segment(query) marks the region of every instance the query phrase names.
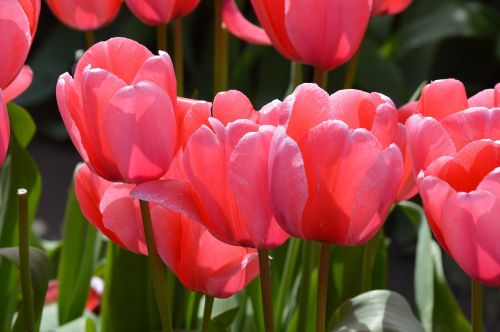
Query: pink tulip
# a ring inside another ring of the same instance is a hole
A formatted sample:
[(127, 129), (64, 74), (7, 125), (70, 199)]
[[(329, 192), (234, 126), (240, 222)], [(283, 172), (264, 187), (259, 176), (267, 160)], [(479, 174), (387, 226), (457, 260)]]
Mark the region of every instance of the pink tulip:
[(0, 89), (4, 90), (4, 97), (7, 102), (15, 98), (28, 88), (32, 80), (32, 73), (28, 66), (23, 66), (27, 58), (37, 27), (41, 4), (39, 0), (0, 0)]
[[(85, 305), (85, 309), (92, 312), (97, 313), (99, 312), (103, 290), (104, 283), (102, 279), (97, 277), (92, 277), (90, 285), (89, 293), (87, 301)], [(57, 303), (59, 295), (59, 291), (58, 280), (50, 280), (48, 286), (47, 292), (45, 298), (45, 304)]]
[(138, 183), (157, 179), (166, 173), (178, 147), (178, 134), (175, 110), (177, 105), (176, 94), (176, 80), (171, 60), (167, 53), (162, 52), (155, 57), (148, 49), (134, 41), (123, 38), (113, 38), (107, 41), (99, 43), (90, 48), (79, 61), (73, 79), (67, 72), (59, 78), (56, 92), (59, 109), (67, 129), (74, 144), (86, 164), (99, 175), (111, 181)]
[(260, 249), (280, 247), (289, 237), (279, 226), (272, 215), (268, 189), (269, 181), (267, 173), (270, 141), (276, 128), (268, 125), (259, 126), (256, 121), (246, 120), (257, 115), (248, 99), (241, 92), (230, 91), (216, 95), (213, 106), (213, 117), (208, 119), (209, 126), (203, 125), (192, 134), (184, 150), (183, 164), (188, 182), (184, 180), (184, 186), (172, 186), (174, 182), (162, 181), (148, 183), (138, 186), (133, 193), (134, 197), (155, 202), (165, 207), (182, 213), (202, 223), (219, 239), (232, 245), (238, 245)]
[[(228, 297), (239, 291), (258, 275), (258, 264), (256, 250), (228, 245), (213, 237), (203, 225), (180, 214), (169, 211), (159, 205), (151, 204), (151, 210), (155, 239), (158, 252), (161, 258), (177, 276), (184, 286), (192, 290), (201, 292), (211, 296), (223, 298)], [(121, 183), (111, 183), (97, 176), (87, 166), (82, 166), (77, 173), (76, 182), (76, 194), (83, 213), (90, 222), (114, 242), (123, 247), (134, 252), (147, 255), (147, 248), (145, 242), (140, 213), (139, 203), (130, 196), (133, 185)], [(171, 172), (179, 172), (174, 168)]]
[(287, 59), (300, 62), (324, 69), (331, 70), (347, 62), (356, 52), (364, 36), (371, 13), (372, 0), (320, 0), (316, 1), (306, 0), (251, 0), (252, 5), (263, 30), (247, 21), (238, 10), (235, 0), (224, 0), (223, 15), (223, 21), (230, 32), (250, 43), (266, 44), (270, 43)]
[(1, 89), (0, 90), (0, 166), (2, 166), (5, 160), (7, 153), (9, 144), (10, 134), (10, 125), (8, 113), (7, 108), (4, 101)]
[(425, 86), (422, 91), (421, 97), (416, 106), (415, 115), (411, 116), (406, 123), (408, 143), (413, 164), (414, 175), (418, 175), (419, 171), (426, 168), (429, 163), (441, 156), (454, 154), (469, 142), (483, 138), (497, 139), (496, 127), (491, 125), (497, 120), (489, 118), (494, 114), (483, 111), (476, 112), (471, 109), (465, 112), (469, 108), (480, 107), (487, 108), (500, 107), (500, 83), (493, 89), (487, 89), (468, 99), (466, 93), (465, 88), (461, 82), (453, 79), (436, 80)]
[(394, 15), (399, 13), (405, 10), (412, 2), (412, 0), (373, 0), (372, 16), (383, 15)]
[[(500, 213), (500, 142), (488, 139), (480, 139), (467, 144), (462, 149), (452, 156), (444, 156), (436, 159), (430, 163), (426, 169), (421, 171), (418, 177), (418, 185), (427, 217), (434, 234), (442, 246), (471, 278), (494, 287), (500, 286), (500, 252), (498, 248), (498, 239), (500, 235), (500, 225), (497, 220)], [(500, 109), (487, 110), (479, 110), (484, 115), (489, 112), (490, 120), (500, 119)], [(495, 122), (490, 122), (489, 126), (495, 127), (500, 128)], [(471, 127), (467, 126), (464, 131)]]
[(110, 23), (115, 19), (118, 14), (123, 0), (47, 0), (47, 3), (53, 14), (61, 21), (68, 26), (75, 29), (85, 31), (94, 30)]
[[(330, 96), (314, 84), (302, 84), (281, 105), (273, 104), (282, 118), (287, 109), (290, 113), (286, 130), (281, 126), (274, 134), (269, 152), (269, 186), (274, 213), (279, 223), (287, 232), (296, 237), (341, 245), (359, 245), (369, 240), (381, 227), (396, 196), (402, 175), (403, 163), (400, 150), (394, 143), (398, 130), (397, 112), (392, 102), (386, 97), (375, 93), (371, 94), (355, 90), (342, 90)], [(265, 117), (273, 113), (273, 109), (266, 109)]]
[(192, 12), (200, 2), (200, 0), (125, 0), (129, 8), (143, 23), (154, 26), (165, 24), (176, 18), (186, 16)]

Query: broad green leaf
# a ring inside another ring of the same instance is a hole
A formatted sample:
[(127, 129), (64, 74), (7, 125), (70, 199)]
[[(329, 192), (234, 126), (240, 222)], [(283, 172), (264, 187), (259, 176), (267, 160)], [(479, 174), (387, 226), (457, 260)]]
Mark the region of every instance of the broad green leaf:
[(99, 239), (96, 235), (96, 229), (86, 220), (81, 211), (75, 194), (74, 183), (74, 179), (69, 189), (64, 222), (64, 226), (62, 240), (63, 245), (61, 250), (58, 273), (59, 289), (59, 296), (58, 300), (59, 308), (59, 321), (61, 325), (69, 322), (81, 316), (84, 310), (86, 302), (88, 297), (91, 279), (95, 261), (95, 254)]
[(106, 257), (106, 265), (105, 288), (102, 300), (101, 309), (101, 331), (105, 332), (138, 331), (155, 331), (161, 329), (156, 301), (152, 289), (150, 274), (146, 256), (138, 255), (130, 252), (117, 246), (109, 241)]
[(398, 293), (386, 290), (374, 290), (357, 296), (343, 303), (336, 312), (332, 331), (338, 332), (357, 331), (381, 331), (404, 332), (422, 332), (423, 328), (413, 314), (411, 308), (406, 300)]
[[(46, 291), (47, 291), (51, 268), (49, 259), (41, 250), (34, 248), (30, 248), (30, 261), (31, 281), (33, 293), (33, 307), (35, 318), (35, 324), (37, 328), (40, 323), (44, 304)], [(15, 264), (19, 268), (20, 266), (19, 247), (12, 247), (8, 248), (0, 248), (0, 257), (8, 260)], [(13, 332), (27, 330), (27, 323), (26, 314), (21, 303), (21, 307), (13, 328)]]
[[(7, 247), (16, 246), (18, 242), (17, 229), (17, 198), (16, 193), (18, 188), (26, 188), (29, 194), (28, 198), (29, 208), (29, 222), (31, 223), (35, 215), (41, 191), (41, 178), (36, 164), (23, 146), (27, 145), (33, 134), (33, 122), (25, 110), (11, 103), (8, 108), (11, 125), (11, 135), (9, 149), (9, 154), (0, 171), (0, 247)], [(16, 293), (18, 280), (14, 266), (10, 264), (4, 264), (0, 259), (0, 306), (0, 331), (9, 331), (17, 305)], [(32, 238), (32, 244), (37, 243), (36, 239)]]

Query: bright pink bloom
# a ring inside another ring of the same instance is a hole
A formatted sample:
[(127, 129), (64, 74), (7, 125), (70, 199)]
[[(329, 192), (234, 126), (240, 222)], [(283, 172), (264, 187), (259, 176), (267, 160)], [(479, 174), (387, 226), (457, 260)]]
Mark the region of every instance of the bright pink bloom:
[(4, 101), (1, 89), (0, 90), (0, 166), (2, 166), (5, 160), (7, 153), (9, 144), (10, 134), (10, 125), (8, 113), (6, 105)]
[(375, 93), (371, 94), (355, 90), (342, 90), (330, 96), (314, 84), (303, 84), (281, 104), (273, 104), (274, 108), (266, 109), (262, 117), (271, 116), (276, 109), (282, 120), (288, 109), (290, 113), (286, 131), (282, 126), (274, 133), (269, 154), (269, 173), (271, 197), (276, 218), (282, 227), (292, 235), (300, 238), (342, 245), (358, 245), (370, 239), (382, 225), (391, 206), (396, 197), (402, 174), (403, 163), (401, 153), (394, 143), (398, 130), (397, 112), (392, 102), (386, 97)]
[(47, 3), (53, 14), (62, 22), (72, 28), (84, 31), (94, 30), (108, 24), (114, 20), (118, 14), (123, 0), (47, 0)]
[(0, 89), (4, 90), (4, 97), (7, 102), (15, 98), (28, 88), (32, 80), (32, 73), (28, 66), (23, 66), (27, 58), (37, 27), (41, 5), (40, 0), (0, 0)]
[[(94, 312), (98, 312), (100, 306), (103, 290), (103, 280), (97, 277), (92, 277), (90, 285), (89, 293), (87, 301), (85, 307), (86, 310)], [(50, 280), (45, 298), (45, 304), (57, 303), (59, 294), (58, 284), (58, 280)]]
[(154, 26), (165, 24), (176, 18), (186, 16), (192, 12), (200, 2), (200, 0), (125, 0), (127, 5), (134, 15), (138, 17), (143, 23)]
[(371, 13), (372, 0), (320, 0), (316, 1), (306, 0), (250, 0), (263, 30), (247, 21), (238, 10), (235, 0), (224, 0), (223, 20), (229, 31), (238, 37), (251, 43), (266, 44), (270, 42), (283, 56), (290, 60), (297, 61), (324, 69), (331, 70), (347, 62), (356, 52), (364, 36)]
[(155, 57), (148, 49), (134, 41), (123, 38), (113, 38), (107, 41), (99, 43), (90, 48), (79, 61), (73, 79), (67, 72), (59, 78), (56, 92), (59, 109), (70, 136), (85, 163), (96, 173), (110, 181), (137, 183), (157, 179), (166, 173), (178, 147), (178, 134), (176, 113), (176, 80), (171, 60), (167, 53), (162, 52)]
[[(458, 152), (452, 156), (443, 156), (430, 163), (426, 169), (421, 171), (418, 177), (418, 185), (427, 217), (432, 230), (439, 242), (450, 255), (471, 278), (494, 287), (500, 286), (500, 252), (498, 248), (498, 239), (500, 235), (500, 224), (497, 219), (500, 214), (500, 145), (498, 141), (485, 139), (474, 141), (466, 145)], [(495, 116), (496, 122), (500, 117), (500, 109), (489, 110), (490, 116)], [(500, 127), (491, 122), (491, 126)]]
[[(172, 212), (159, 205), (151, 204), (151, 212), (157, 249), (161, 258), (177, 276), (184, 286), (192, 290), (201, 292), (211, 296), (223, 298), (228, 297), (239, 291), (258, 275), (258, 263), (256, 250), (228, 245), (213, 237), (203, 225), (177, 213)], [(130, 195), (133, 185), (121, 183), (111, 183), (97, 176), (84, 165), (78, 172), (76, 179), (76, 193), (83, 213), (90, 222), (114, 242), (123, 247), (134, 252), (148, 255), (144, 235), (138, 200), (133, 199)], [(182, 182), (172, 181), (173, 186), (183, 186)], [(175, 166), (171, 172), (179, 172)]]
[(412, 0), (373, 0), (372, 16), (383, 15), (394, 15), (399, 13), (405, 10), (412, 2)]
[(469, 142), (484, 138), (499, 139), (496, 123), (492, 116), (497, 116), (495, 112), (488, 112), (484, 110), (477, 112), (471, 108), (489, 108), (500, 107), (500, 84), (496, 85), (495, 89), (487, 89), (468, 99), (466, 93), (464, 85), (459, 81), (451, 79), (433, 81), (424, 87), (420, 99), (416, 105), (415, 114), (406, 121), (408, 145), (413, 163), (414, 174), (418, 175), (419, 171), (426, 168), (429, 163), (441, 156), (454, 154)]

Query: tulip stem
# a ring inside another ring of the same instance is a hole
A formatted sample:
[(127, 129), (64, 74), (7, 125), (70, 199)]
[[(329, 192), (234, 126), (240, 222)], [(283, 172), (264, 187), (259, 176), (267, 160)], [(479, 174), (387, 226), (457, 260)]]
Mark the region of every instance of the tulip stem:
[(214, 298), (210, 296), (206, 295), (205, 294), (205, 299), (204, 310), (202, 326), (201, 332), (208, 332), (210, 328), (210, 326), (212, 311), (214, 302)]
[(472, 281), (472, 296), (471, 300), (472, 304), (471, 312), (472, 322), (472, 332), (483, 332), (483, 286), (479, 283), (473, 280)]
[(158, 51), (165, 51), (166, 53), (167, 49), (167, 24), (164, 24), (157, 26), (157, 45)]
[(291, 60), (290, 65), (290, 76), (289, 85), (287, 89), (287, 95), (291, 94), (295, 89), (296, 87), (302, 83), (303, 79), (302, 70), (302, 66), (301, 64)]
[(315, 67), (314, 70), (314, 81), (320, 88), (325, 89), (327, 84), (327, 71), (318, 67)]
[(166, 332), (173, 332), (171, 315), (168, 302), (167, 291), (165, 276), (165, 268), (156, 250), (155, 242), (149, 205), (147, 201), (140, 200), (140, 206), (148, 252), (148, 260), (152, 273), (153, 285), (162, 323), (163, 331)]
[(271, 284), (271, 280), (269, 254), (268, 249), (258, 249), (259, 264), (260, 270), (260, 278), (262, 299), (263, 303), (264, 314), (265, 332), (274, 332), (274, 320), (272, 303)]
[(346, 76), (344, 83), (344, 89), (350, 89), (353, 87), (359, 61), (361, 49), (359, 49), (349, 62), (348, 65)]
[(94, 44), (95, 42), (95, 36), (94, 31), (90, 30), (91, 31), (85, 31), (84, 33), (86, 45), (87, 49), (91, 48)]
[(362, 292), (366, 292), (371, 290), (372, 284), (371, 286), (372, 280), (372, 273), (374, 265), (376, 253), (378, 248), (380, 239), (383, 238), (382, 231), (379, 231), (376, 235), (371, 238), (368, 242), (363, 245), (363, 252), (362, 273), (361, 277), (362, 279)]
[(326, 327), (326, 312), (327, 294), (329, 271), (331, 251), (331, 245), (327, 243), (321, 243), (321, 249), (319, 266), (318, 279), (318, 284), (316, 314), (316, 332), (324, 332)]
[(34, 315), (33, 296), (31, 278), (29, 250), (29, 233), (28, 210), (28, 191), (25, 189), (18, 189), (17, 193), (18, 199), (19, 234), (19, 245), (20, 267), (21, 288), (23, 301), (23, 308), (25, 311), (27, 322), (27, 331), (35, 331), (35, 322)]
[(305, 331), (307, 326), (309, 305), (309, 292), (311, 276), (312, 264), (312, 259), (313, 251), (312, 242), (308, 241), (303, 241), (303, 259), (301, 275), (300, 301), (299, 306), (299, 311), (298, 326), (297, 331)]
[(175, 60), (175, 71), (177, 82), (177, 94), (180, 96), (184, 96), (184, 59), (183, 36), (183, 23), (182, 18), (177, 18), (174, 22), (174, 28)]
[(227, 90), (228, 84), (228, 32), (223, 28), (222, 15), (222, 0), (214, 0), (214, 15), (215, 19), (214, 32), (214, 94), (218, 93), (218, 92)]

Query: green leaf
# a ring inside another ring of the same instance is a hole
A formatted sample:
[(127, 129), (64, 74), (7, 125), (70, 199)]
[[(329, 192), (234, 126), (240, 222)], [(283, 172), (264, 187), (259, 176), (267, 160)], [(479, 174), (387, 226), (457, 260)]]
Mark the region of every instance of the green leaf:
[(64, 221), (64, 226), (62, 239), (63, 245), (61, 250), (58, 273), (59, 289), (59, 295), (58, 299), (59, 309), (59, 320), (60, 324), (64, 324), (73, 320), (81, 316), (84, 311), (88, 296), (90, 287), (90, 282), (96, 258), (96, 254), (100, 241), (99, 237), (96, 236), (96, 229), (86, 220), (81, 211), (75, 194), (74, 183), (74, 177), (71, 186), (70, 186)]
[[(11, 125), (11, 132), (9, 154), (0, 171), (0, 247), (7, 247), (16, 246), (18, 242), (17, 232), (18, 228), (17, 219), (17, 198), (16, 193), (18, 188), (26, 188), (29, 193), (28, 199), (29, 207), (29, 222), (32, 222), (36, 212), (41, 190), (41, 178), (37, 166), (25, 148), (33, 136), (34, 130), (33, 122), (26, 111), (20, 107), (10, 103), (8, 108)], [(16, 309), (18, 300), (16, 294), (18, 280), (14, 266), (10, 264), (5, 264), (0, 260), (0, 314), (0, 331), (9, 331)], [(37, 242), (32, 236), (33, 244)]]
[[(41, 250), (34, 248), (30, 248), (30, 263), (31, 279), (33, 294), (33, 306), (36, 326), (39, 326), (44, 304), (46, 291), (47, 291), (51, 268), (49, 259)], [(19, 248), (15, 247), (8, 248), (0, 248), (0, 256), (14, 263), (19, 269), (20, 265)], [(26, 331), (28, 327), (26, 326), (27, 320), (22, 305), (14, 325), (13, 331)]]
[(422, 327), (418, 321), (414, 316), (408, 302), (398, 293), (386, 290), (375, 290), (360, 295), (347, 301), (336, 311), (335, 315), (333, 331), (337, 332), (356, 331), (382, 331), (405, 332), (419, 332), (423, 331)]

